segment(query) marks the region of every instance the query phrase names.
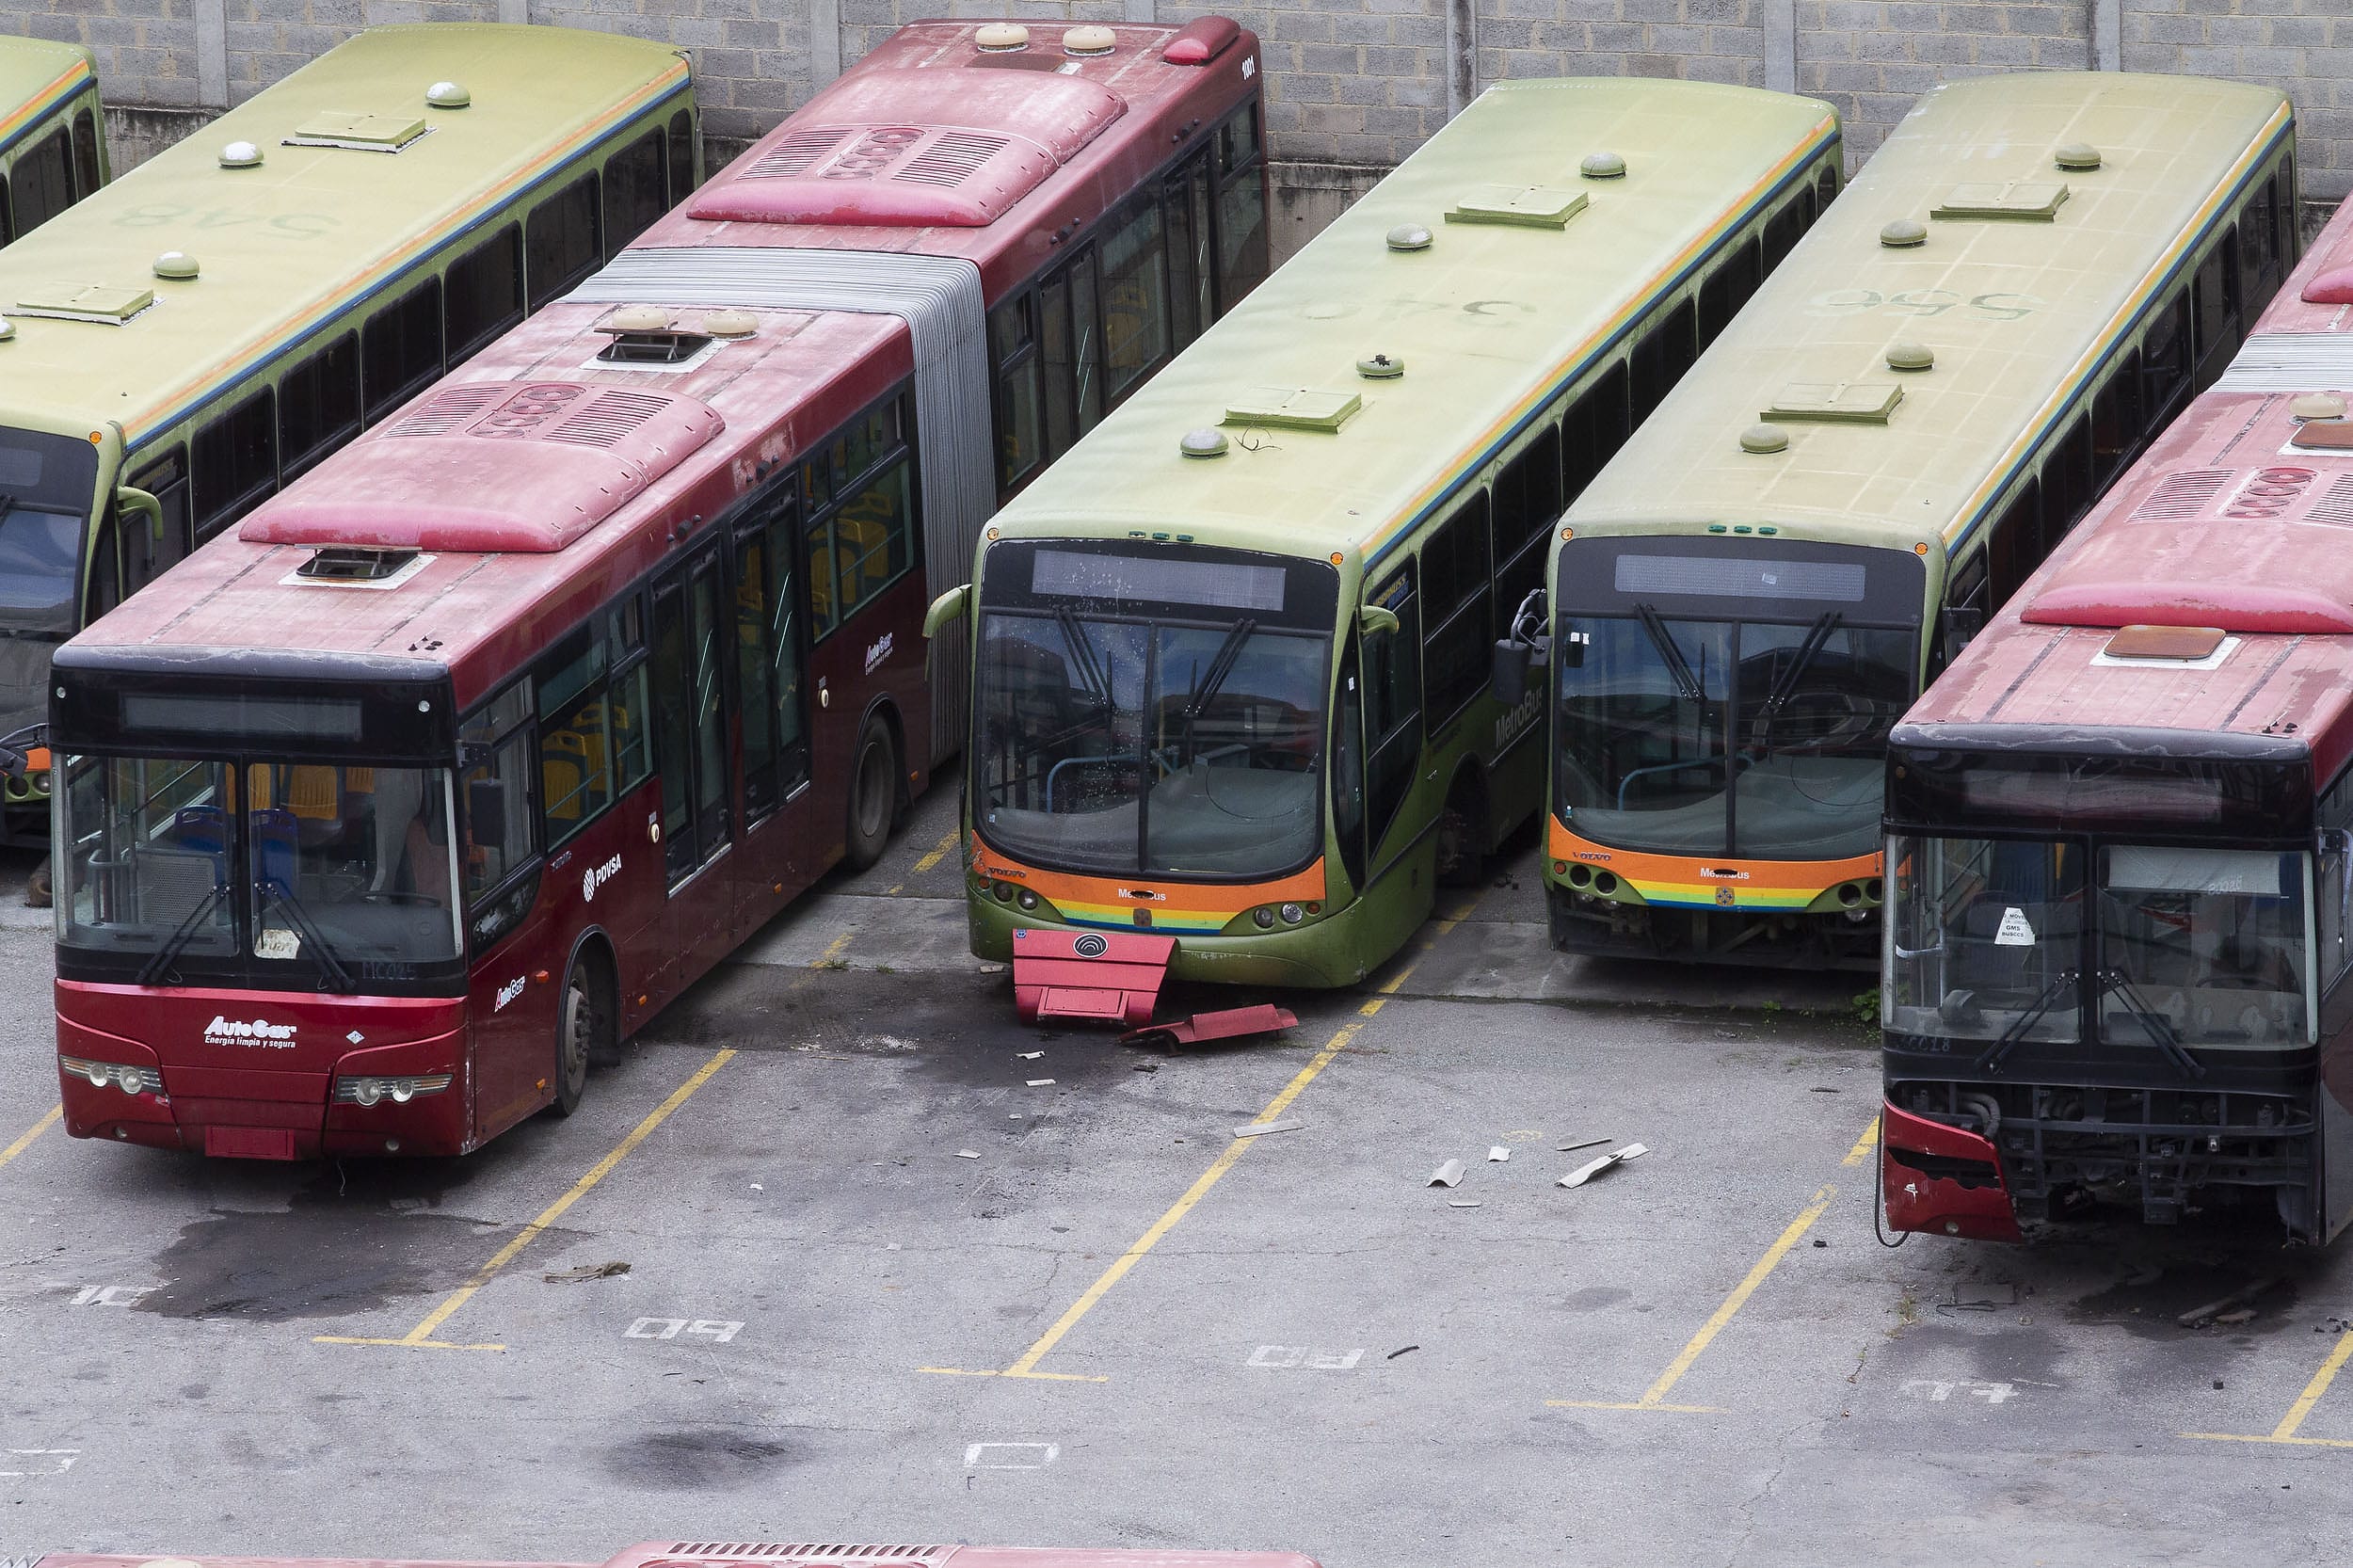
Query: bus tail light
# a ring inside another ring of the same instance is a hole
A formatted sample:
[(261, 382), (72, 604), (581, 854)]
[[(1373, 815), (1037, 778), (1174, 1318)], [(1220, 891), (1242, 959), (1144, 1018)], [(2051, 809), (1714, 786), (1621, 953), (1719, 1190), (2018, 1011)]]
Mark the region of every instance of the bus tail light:
[(66, 1073), (86, 1079), (93, 1087), (104, 1088), (111, 1082), (129, 1095), (163, 1094), (163, 1081), (157, 1069), (136, 1065), (107, 1063), (60, 1056), (58, 1064)]
[(332, 1098), (335, 1103), (370, 1107), (388, 1097), (397, 1104), (404, 1104), (415, 1097), (440, 1093), (447, 1089), (454, 1080), (450, 1073), (394, 1077), (340, 1077), (336, 1080)]

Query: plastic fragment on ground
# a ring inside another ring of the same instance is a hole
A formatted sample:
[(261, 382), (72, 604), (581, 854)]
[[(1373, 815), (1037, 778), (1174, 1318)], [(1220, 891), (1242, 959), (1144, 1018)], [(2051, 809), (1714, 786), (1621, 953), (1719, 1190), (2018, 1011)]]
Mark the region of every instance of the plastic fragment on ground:
[(956, 1158), (965, 1159), (977, 1159), (981, 1157), (978, 1151), (966, 1149), (957, 1151)]
[(1501, 1162), (1508, 1161), (1511, 1152), (1509, 1147), (1500, 1145), (1491, 1145), (1487, 1157), (1488, 1162)]
[(1120, 1036), (1121, 1046), (1153, 1045), (1163, 1048), (1207, 1041), (1276, 1032), (1295, 1026), (1298, 1018), (1289, 1011), (1268, 1003), (1253, 1006), (1202, 1013), (1174, 1023), (1146, 1025)]
[(1427, 1182), (1427, 1186), (1452, 1188), (1459, 1184), (1465, 1173), (1465, 1163), (1457, 1158), (1446, 1161), (1433, 1173)]
[(1609, 1143), (1610, 1139), (1606, 1136), (1584, 1139), (1556, 1145), (1556, 1152), (1572, 1152), (1585, 1148), (1598, 1146)]
[(1268, 1133), (1296, 1130), (1304, 1126), (1304, 1121), (1294, 1118), (1269, 1122), (1262, 1122), (1235, 1127), (1231, 1131), (1235, 1138), (1251, 1137)]
[(1465, 1208), (1481, 1207), (1481, 1201), (1473, 1199), (1449, 1199), (1449, 1208)]
[(1032, 1087), (1050, 1086), (1056, 1081), (1051, 1078), (1037, 1079), (1026, 1080), (1027, 1086)]
[(1017, 1059), (1024, 1060), (1036, 1060), (1042, 1057), (1043, 1051), (1029, 1051), (1016, 1053)]
[(1577, 1188), (1611, 1168), (1647, 1153), (1646, 1145), (1638, 1143), (1627, 1144), (1588, 1163), (1561, 1178), (1557, 1185), (1565, 1188)]

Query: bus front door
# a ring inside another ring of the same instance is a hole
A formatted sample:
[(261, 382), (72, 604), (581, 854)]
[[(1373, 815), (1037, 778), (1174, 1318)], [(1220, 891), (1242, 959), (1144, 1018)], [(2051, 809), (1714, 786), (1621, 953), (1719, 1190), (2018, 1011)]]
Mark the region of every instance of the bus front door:
[(736, 933), (724, 861), (734, 840), (729, 795), (731, 744), (724, 651), (720, 559), (715, 541), (666, 573), (655, 586), (652, 661), (662, 833), (668, 887), (668, 952), (663, 955), (663, 989), (673, 996), (728, 952)]
[(741, 725), (742, 791), (745, 839), (735, 856), (735, 911), (740, 936), (747, 936), (814, 881), (809, 758), (799, 552), (794, 547), (798, 518), (791, 486), (779, 486), (773, 504), (757, 504), (731, 534), (737, 697), (732, 706)]

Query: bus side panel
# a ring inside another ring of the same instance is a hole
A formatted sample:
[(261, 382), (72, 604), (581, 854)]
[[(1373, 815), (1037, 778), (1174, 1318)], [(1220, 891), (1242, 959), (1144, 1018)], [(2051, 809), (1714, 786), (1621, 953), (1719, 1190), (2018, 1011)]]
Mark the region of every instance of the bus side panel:
[(560, 960), (559, 937), (567, 926), (551, 904), (553, 879), (543, 874), (535, 905), (520, 925), (472, 964), (469, 980), (469, 1017), (472, 1032), (471, 1065), (474, 1080), (474, 1120), (476, 1144), (486, 1142), (536, 1111), (549, 1096), (552, 1081), (555, 1003), (561, 978), (546, 967)]

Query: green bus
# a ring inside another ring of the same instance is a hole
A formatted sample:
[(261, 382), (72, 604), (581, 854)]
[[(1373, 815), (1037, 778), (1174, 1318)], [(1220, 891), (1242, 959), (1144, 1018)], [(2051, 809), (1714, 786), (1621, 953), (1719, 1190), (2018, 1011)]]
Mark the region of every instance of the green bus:
[(109, 177), (98, 88), (91, 55), (78, 44), (14, 36), (0, 38), (0, 246), (29, 232), (101, 187)]
[(1880, 960), (1881, 805), (1886, 735), (1915, 696), (2195, 392), (2217, 376), (2297, 254), (2293, 115), (2278, 91), (2197, 77), (2036, 72), (1972, 79), (1935, 89), (1900, 123), (1849, 191), (1669, 401), (1568, 510), (1548, 568), (1553, 782), (1544, 865), (1554, 943), (1570, 952), (1872, 969)]
[(1509, 81), (1493, 87), (1014, 500), (985, 531), (971, 587), (941, 597), (932, 624), (968, 616), (976, 652), (966, 781), (968, 903), (974, 952), (1002, 960), (1021, 927), (1141, 929), (1176, 937), (1173, 972), (1196, 979), (1327, 986), (1357, 982), (1403, 943), (1431, 909), (1439, 881), (1474, 878), (1484, 855), (1538, 807), (1545, 766), (1537, 706), (1502, 707), (1487, 695), (1491, 640), (1535, 586), (1560, 509), (1659, 401), (1837, 190), (1839, 122), (1822, 103), (1753, 89), (1660, 80)]
[[(53, 648), (548, 300), (564, 295), (682, 197), (699, 179), (699, 138), (686, 59), (673, 48), (612, 35), (539, 26), (420, 24), (364, 31), (0, 250), (0, 733), (44, 718)], [(0, 841), (47, 841), (47, 771), (38, 754), (0, 804)]]

